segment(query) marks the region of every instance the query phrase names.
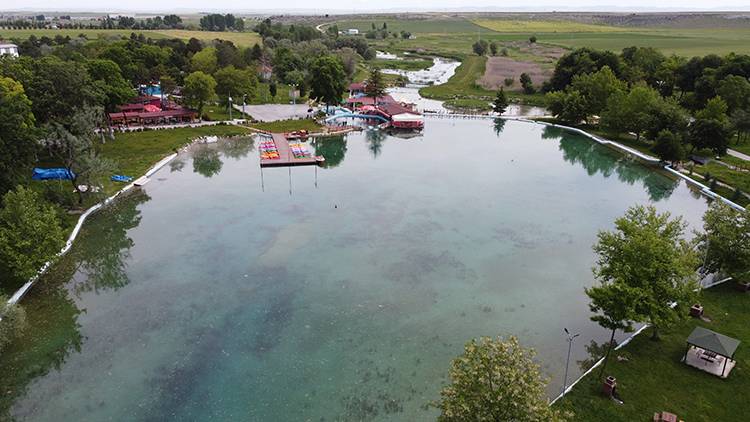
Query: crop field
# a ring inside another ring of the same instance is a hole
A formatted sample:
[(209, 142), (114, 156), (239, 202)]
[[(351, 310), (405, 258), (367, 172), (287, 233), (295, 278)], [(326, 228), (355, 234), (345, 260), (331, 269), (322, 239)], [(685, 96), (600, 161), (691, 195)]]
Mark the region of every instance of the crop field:
[(238, 46), (250, 46), (261, 41), (260, 37), (257, 33), (251, 32), (220, 32), (204, 31), (182, 30), (138, 30), (116, 29), (109, 30), (99, 29), (23, 29), (19, 30), (9, 29), (0, 29), (0, 38), (13, 39), (25, 39), (32, 35), (39, 37), (46, 36), (51, 38), (58, 35), (65, 36), (76, 37), (80, 34), (84, 34), (90, 39), (129, 36), (134, 32), (138, 34), (142, 33), (147, 37), (158, 39), (173, 38), (178, 38), (187, 40), (193, 37), (203, 41), (209, 41), (215, 39), (229, 40)]
[(612, 26), (588, 24), (570, 21), (556, 20), (525, 20), (503, 19), (478, 19), (471, 22), (477, 25), (495, 32), (506, 33), (506, 32), (541, 33), (557, 32), (568, 33), (578, 33), (582, 32), (593, 33), (625, 32), (630, 29)]

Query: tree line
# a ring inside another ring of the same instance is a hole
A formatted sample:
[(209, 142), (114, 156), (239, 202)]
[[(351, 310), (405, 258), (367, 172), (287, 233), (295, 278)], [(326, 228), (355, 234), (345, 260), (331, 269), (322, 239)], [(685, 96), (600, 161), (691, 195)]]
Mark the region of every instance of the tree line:
[(226, 31), (235, 31), (240, 32), (244, 30), (244, 19), (236, 17), (232, 14), (210, 14), (205, 16), (201, 17), (199, 24), (202, 30), (211, 31), (217, 31), (221, 32)]
[(566, 123), (596, 125), (612, 133), (634, 133), (638, 141), (643, 138), (652, 145), (653, 150), (663, 161), (680, 162), (692, 151), (708, 150), (717, 155), (725, 154), (731, 140), (743, 142), (750, 130), (750, 56), (735, 54), (724, 56), (710, 55), (688, 59), (676, 55), (666, 56), (651, 47), (631, 47), (623, 50), (620, 54), (583, 48), (572, 51), (559, 59), (551, 80), (543, 85), (550, 113)]
[(183, 23), (182, 18), (177, 15), (171, 14), (168, 15), (151, 17), (143, 19), (137, 19), (134, 17), (123, 16), (113, 17), (107, 17), (94, 21), (70, 21), (68, 15), (67, 20), (56, 19), (50, 23), (45, 20), (43, 15), (36, 16), (36, 19), (24, 19), (6, 20), (0, 21), (0, 28), (19, 29), (42, 29), (50, 27), (50, 24), (54, 24), (58, 29), (122, 29), (145, 30), (172, 29), (182, 29), (185, 27)]

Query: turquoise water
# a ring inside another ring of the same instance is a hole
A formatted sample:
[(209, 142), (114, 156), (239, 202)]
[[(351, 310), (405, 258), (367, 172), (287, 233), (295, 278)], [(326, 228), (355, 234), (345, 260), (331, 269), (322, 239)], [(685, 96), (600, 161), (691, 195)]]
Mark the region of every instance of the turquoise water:
[[(606, 339), (607, 333), (590, 322), (584, 287), (592, 284), (593, 245), (597, 230), (606, 229), (631, 205), (645, 202), (680, 215), (696, 227), (707, 203), (683, 184), (581, 137), (527, 123), (428, 119), (423, 136), (407, 139), (371, 131), (315, 141), (316, 152), (326, 156), (326, 168), (260, 169), (252, 139), (230, 140), (195, 148), (154, 175), (146, 188), (92, 219), (71, 253), (27, 298), (28, 311), (47, 315), (44, 322), (34, 322), (56, 339), (48, 363), (28, 370), (37, 375), (13, 403), (12, 414), (20, 420), (51, 421), (158, 420), (349, 421), (432, 420), (437, 413), (425, 405), (436, 398), (451, 360), (471, 337), (516, 334), (524, 345), (536, 348), (554, 396), (561, 386), (567, 348), (563, 327), (583, 333), (573, 349), (575, 362), (587, 358), (585, 344)], [(572, 361), (570, 379), (581, 372)]]

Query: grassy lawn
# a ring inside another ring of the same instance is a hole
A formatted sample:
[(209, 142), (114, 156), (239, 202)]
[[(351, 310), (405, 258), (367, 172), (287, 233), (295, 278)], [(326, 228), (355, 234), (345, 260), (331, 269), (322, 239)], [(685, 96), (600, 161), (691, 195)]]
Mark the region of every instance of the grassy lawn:
[[(229, 136), (248, 134), (248, 130), (242, 127), (231, 125), (220, 125), (191, 128), (181, 128), (165, 130), (151, 130), (140, 132), (119, 133), (114, 140), (101, 145), (101, 153), (106, 157), (113, 160), (117, 163), (119, 173), (125, 175), (133, 177), (139, 177), (158, 161), (186, 144), (195, 138), (208, 135)], [(122, 185), (109, 182), (104, 186), (110, 194), (116, 191)]]
[[(750, 415), (750, 402), (744, 399), (743, 393), (750, 388), (750, 373), (746, 366), (750, 361), (750, 296), (736, 292), (731, 282), (701, 292), (700, 301), (704, 306), (706, 316), (713, 322), (705, 322), (692, 318), (663, 332), (661, 341), (656, 342), (649, 339), (650, 332), (649, 328), (619, 352), (614, 352), (606, 372), (617, 379), (619, 393), (625, 404), (620, 405), (602, 395), (600, 381), (596, 379), (596, 371), (582, 380), (571, 392), (555, 405), (574, 412), (576, 421), (651, 421), (654, 412), (667, 411), (674, 413), (686, 421), (724, 421), (737, 420), (738, 415)], [(737, 350), (735, 357), (738, 363), (727, 379), (722, 379), (686, 365), (680, 362), (686, 347), (685, 340), (694, 328), (699, 325), (738, 339), (742, 342)], [(628, 356), (628, 362), (617, 362), (616, 355)]]
[(116, 29), (107, 30), (103, 29), (24, 29), (17, 30), (5, 29), (0, 31), (0, 38), (16, 39), (25, 39), (32, 35), (39, 37), (44, 36), (53, 38), (57, 35), (65, 36), (76, 37), (80, 34), (86, 35), (89, 39), (117, 37), (129, 37), (132, 32), (138, 34), (142, 33), (147, 37), (158, 39), (169, 38), (177, 38), (185, 40), (192, 38), (196, 38), (203, 41), (210, 41), (216, 39), (220, 39), (230, 41), (239, 46), (251, 46), (262, 41), (258, 33), (250, 32), (223, 32), (180, 30), (138, 30)]
[(444, 106), (451, 109), (461, 111), (461, 110), (472, 111), (487, 111), (492, 110), (492, 108), (489, 101), (477, 99), (467, 98), (459, 98), (445, 101)]
[(300, 119), (298, 120), (284, 120), (272, 122), (262, 122), (251, 124), (250, 126), (257, 129), (278, 133), (279, 132), (287, 132), (299, 130), (306, 130), (310, 132), (315, 132), (322, 128), (317, 122), (311, 119)]
[[(252, 104), (256, 105), (261, 104), (291, 104), (292, 100), (289, 94), (291, 87), (285, 84), (277, 83), (277, 89), (276, 96), (271, 97), (270, 92), (269, 83), (261, 82), (258, 86), (255, 97), (247, 101), (247, 104)], [(297, 103), (307, 102), (307, 97), (297, 98)], [(241, 102), (241, 98), (236, 100)]]
[[(208, 120), (215, 121), (223, 121), (230, 120), (230, 117), (228, 108), (223, 106), (217, 105), (206, 106), (203, 114), (208, 117)], [(243, 113), (237, 109), (233, 109), (231, 117), (233, 119), (239, 119), (244, 117)]]
[(718, 179), (720, 181), (732, 186), (740, 189), (744, 192), (750, 192), (750, 172), (730, 169), (730, 168), (721, 164), (712, 161), (704, 165), (696, 165), (693, 171), (704, 176), (706, 173), (710, 173), (711, 177)]

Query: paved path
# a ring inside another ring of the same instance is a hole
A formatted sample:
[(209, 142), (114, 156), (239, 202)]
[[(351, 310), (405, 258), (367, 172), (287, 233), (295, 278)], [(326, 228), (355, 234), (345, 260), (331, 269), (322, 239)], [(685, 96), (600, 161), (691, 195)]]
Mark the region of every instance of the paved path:
[(732, 149), (727, 149), (727, 153), (732, 156), (743, 160), (750, 161), (750, 156), (748, 155)]

